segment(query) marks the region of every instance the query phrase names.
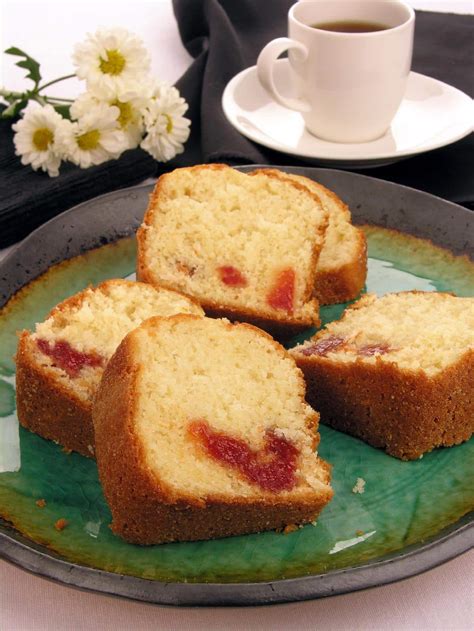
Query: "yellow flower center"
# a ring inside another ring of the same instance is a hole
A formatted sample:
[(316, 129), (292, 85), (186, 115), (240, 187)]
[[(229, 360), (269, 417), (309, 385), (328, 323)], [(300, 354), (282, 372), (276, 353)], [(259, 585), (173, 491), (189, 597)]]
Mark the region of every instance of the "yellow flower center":
[(33, 135), (33, 143), (36, 148), (40, 151), (46, 151), (53, 140), (54, 136), (51, 130), (47, 128), (40, 128), (35, 131)]
[(173, 130), (173, 121), (171, 117), (167, 114), (165, 114), (165, 118), (167, 119), (166, 131), (170, 134)]
[(100, 69), (104, 74), (117, 75), (121, 74), (126, 64), (126, 59), (119, 51), (115, 49), (106, 50), (107, 59), (100, 59)]
[(121, 128), (126, 128), (133, 118), (133, 111), (130, 103), (124, 103), (117, 100), (113, 102), (112, 101), (111, 105), (116, 106), (120, 111), (120, 113), (117, 120)]
[(100, 132), (96, 129), (89, 131), (82, 134), (77, 137), (77, 143), (81, 150), (90, 150), (95, 149), (98, 145), (100, 137)]

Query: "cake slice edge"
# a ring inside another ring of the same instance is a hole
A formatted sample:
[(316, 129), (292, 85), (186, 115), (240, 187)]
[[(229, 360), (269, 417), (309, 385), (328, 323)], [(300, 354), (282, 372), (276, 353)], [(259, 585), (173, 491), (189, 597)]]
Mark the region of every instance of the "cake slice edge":
[[(317, 456), (314, 464), (320, 469), (321, 481), (317, 493), (310, 488), (293, 502), (276, 494), (268, 494), (261, 500), (243, 497), (232, 502), (218, 495), (198, 498), (170, 489), (165, 482), (157, 484), (156, 476), (146, 469), (142, 443), (134, 433), (133, 421), (138, 399), (136, 392), (141, 367), (135, 364), (133, 336), (129, 334), (122, 342), (108, 364), (93, 409), (93, 413), (99, 474), (105, 495), (112, 512), (112, 530), (127, 541), (144, 545), (177, 541), (191, 541), (251, 533), (272, 529), (283, 529), (287, 526), (313, 522), (334, 494), (330, 484), (330, 465)], [(179, 314), (170, 319), (189, 319), (195, 316)], [(258, 330), (259, 334), (269, 337), (264, 331)], [(236, 325), (254, 328), (246, 323)], [(109, 440), (112, 431), (116, 441)], [(161, 318), (152, 318), (144, 325)]]

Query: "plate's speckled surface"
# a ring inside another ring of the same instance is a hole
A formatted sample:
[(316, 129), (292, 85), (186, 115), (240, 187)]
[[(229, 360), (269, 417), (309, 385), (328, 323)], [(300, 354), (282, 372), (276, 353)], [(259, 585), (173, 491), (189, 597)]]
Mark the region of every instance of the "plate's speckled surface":
[[(116, 276), (126, 276), (134, 271), (135, 245), (133, 239), (123, 239), (52, 268), (46, 274), (18, 293), (3, 311), (0, 332), (0, 470), (0, 514), (17, 529), (10, 530), (7, 523), (0, 524), (0, 553), (24, 567), (79, 586), (162, 603), (185, 604), (261, 603), (313, 597), (351, 590), (411, 575), (467, 549), (471, 518), (467, 514), (474, 506), (472, 474), (474, 463), (474, 440), (454, 448), (437, 450), (416, 462), (402, 462), (334, 430), (321, 426), (320, 454), (333, 465), (334, 499), (316, 523), (287, 535), (272, 532), (207, 542), (171, 544), (144, 548), (123, 543), (108, 528), (110, 516), (97, 479), (96, 463), (76, 454), (65, 454), (58, 446), (20, 428), (19, 434), (14, 409), (14, 371), (15, 331), (42, 319), (54, 304), (88, 284)], [(367, 289), (379, 293), (404, 289), (449, 290), (459, 295), (474, 295), (474, 264), (466, 257), (456, 257), (431, 243), (378, 227), (366, 226), (370, 255)], [(398, 189), (402, 200), (411, 190), (353, 175), (321, 170), (301, 169), (302, 174), (312, 175), (348, 199), (361, 178), (369, 189), (365, 197), (371, 196), (370, 183)], [(447, 230), (448, 238), (433, 231), (433, 240), (462, 252), (462, 239), (472, 248), (473, 223), (468, 211), (444, 202), (446, 212), (458, 213), (468, 227), (459, 237)], [(133, 199), (129, 233), (133, 232), (147, 201), (142, 188), (113, 194), (123, 201)], [(81, 221), (87, 234), (72, 255), (96, 243), (103, 234), (85, 221), (89, 206), (101, 203), (98, 199), (82, 206)], [(355, 211), (359, 219), (376, 220), (364, 209), (364, 195)], [(338, 317), (342, 306), (323, 309), (324, 321)], [(358, 476), (367, 481), (364, 494), (354, 494), (352, 490)], [(69, 521), (67, 528), (58, 533), (53, 524), (61, 517)], [(126, 234), (128, 230), (117, 224), (115, 235)], [(43, 509), (35, 505), (37, 499), (47, 500)], [(412, 233), (423, 231), (423, 226), (413, 225)], [(441, 201), (421, 194), (435, 205)], [(75, 215), (63, 215), (64, 225)], [(116, 224), (127, 221), (122, 214)], [(338, 186), (338, 177), (347, 184)]]

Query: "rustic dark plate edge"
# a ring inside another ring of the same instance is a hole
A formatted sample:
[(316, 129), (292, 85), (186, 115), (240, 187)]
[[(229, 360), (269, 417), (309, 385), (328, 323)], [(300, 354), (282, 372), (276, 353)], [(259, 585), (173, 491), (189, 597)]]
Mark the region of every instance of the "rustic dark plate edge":
[(330, 573), (277, 581), (254, 583), (166, 583), (117, 574), (68, 562), (46, 551), (36, 544), (31, 545), (22, 535), (9, 535), (0, 524), (0, 556), (5, 560), (43, 578), (58, 582), (78, 589), (162, 605), (175, 606), (248, 606), (277, 604), (322, 598), (380, 586), (412, 577), (434, 568), (471, 549), (474, 545), (474, 517), (471, 513), (461, 519), (453, 528), (444, 529), (444, 535), (432, 539), (421, 547), (411, 546), (407, 552), (352, 568), (337, 570)]

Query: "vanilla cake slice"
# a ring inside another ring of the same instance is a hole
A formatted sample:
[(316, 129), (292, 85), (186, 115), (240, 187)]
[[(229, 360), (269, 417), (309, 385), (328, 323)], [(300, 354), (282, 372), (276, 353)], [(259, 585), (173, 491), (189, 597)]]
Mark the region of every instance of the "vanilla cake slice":
[(329, 467), (315, 452), (319, 440), (318, 415), (305, 401), (305, 388), (303, 376), (288, 352), (264, 332), (250, 325), (188, 315), (178, 315), (168, 318), (151, 318), (127, 335), (108, 364), (93, 407), (97, 462), (101, 483), (112, 514), (112, 530), (129, 542), (143, 544), (206, 539), (273, 529), (312, 522), (331, 498)]
[(285, 173), (272, 169), (266, 169), (253, 172), (276, 173), (283, 177), (292, 179), (307, 187), (318, 196), (323, 206), (327, 210), (329, 221), (325, 236), (324, 244), (317, 263), (314, 290), (314, 294), (321, 305), (336, 304), (349, 301), (358, 297), (365, 284), (367, 273), (367, 245), (364, 232), (351, 223), (351, 213), (348, 207), (336, 194), (319, 183), (307, 177)]
[(203, 311), (195, 302), (180, 294), (164, 289), (126, 280), (117, 279), (103, 282), (95, 288), (89, 288), (67, 299), (54, 308), (44, 322), (37, 324), (34, 332), (23, 331), (20, 336), (16, 359), (17, 368), (16, 381), (18, 418), (22, 426), (48, 439), (56, 441), (67, 449), (76, 451), (86, 456), (94, 456), (94, 438), (91, 412), (93, 399), (107, 362), (125, 335), (147, 318), (158, 315), (166, 316), (184, 312), (203, 316)]
[(396, 457), (407, 460), (418, 458), (437, 447), (454, 445), (470, 439), (474, 429), (474, 298), (463, 298), (444, 293), (412, 291), (386, 295), (380, 298), (369, 294), (347, 309), (340, 320), (331, 323), (310, 340), (290, 351), (307, 378), (308, 400), (321, 414), (321, 421), (335, 428), (356, 436)]
[(292, 334), (319, 324), (319, 305), (313, 294), (317, 263), (323, 244), (329, 216), (317, 196), (300, 183), (271, 172), (264, 172), (247, 175), (225, 165), (201, 165), (188, 168), (177, 169), (160, 177), (153, 193), (142, 225), (138, 232), (138, 277), (143, 281), (177, 290), (197, 299), (209, 315), (219, 315), (256, 324), (278, 335)]

